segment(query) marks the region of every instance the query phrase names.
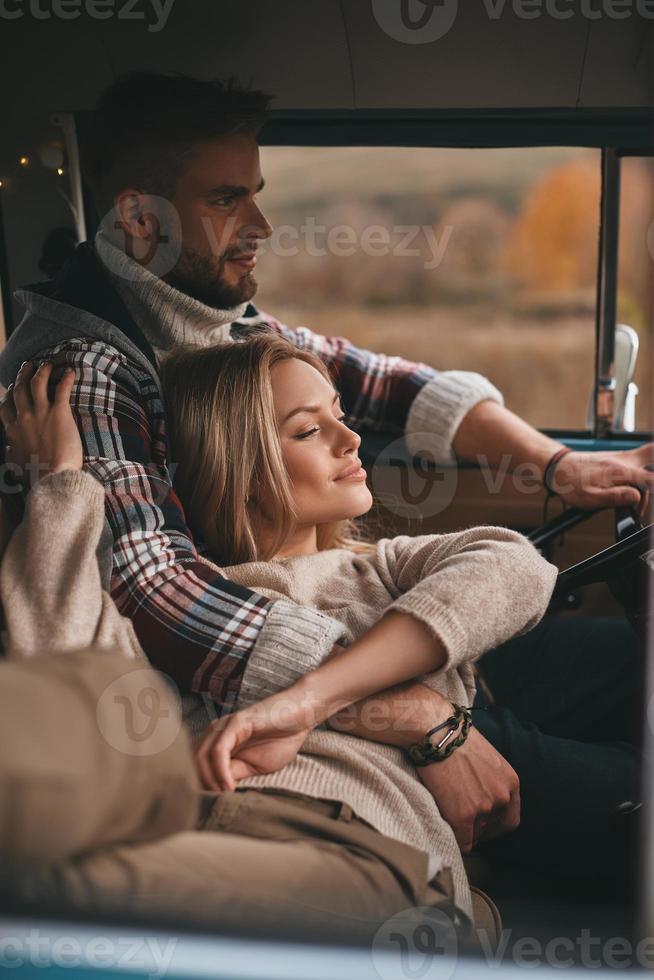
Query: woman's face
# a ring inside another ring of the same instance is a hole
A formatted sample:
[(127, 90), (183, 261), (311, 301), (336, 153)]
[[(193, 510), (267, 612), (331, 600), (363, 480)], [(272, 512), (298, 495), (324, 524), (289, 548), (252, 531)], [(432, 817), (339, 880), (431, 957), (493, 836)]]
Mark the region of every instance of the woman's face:
[(356, 517), (366, 513), (372, 505), (372, 496), (366, 484), (366, 474), (359, 461), (358, 452), (361, 438), (342, 422), (343, 414), (339, 398), (332, 385), (310, 364), (295, 358), (279, 363), (270, 371), (275, 410), (280, 432), (284, 463), (290, 476), (299, 525), (314, 525)]

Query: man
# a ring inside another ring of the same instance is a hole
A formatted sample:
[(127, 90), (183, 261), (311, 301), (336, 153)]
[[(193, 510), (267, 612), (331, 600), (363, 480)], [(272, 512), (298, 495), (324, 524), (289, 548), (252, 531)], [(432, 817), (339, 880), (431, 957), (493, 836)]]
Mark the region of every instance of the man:
[[(101, 98), (88, 137), (85, 166), (104, 222), (94, 244), (81, 245), (59, 281), (20, 293), (28, 313), (0, 356), (0, 382), (10, 384), (23, 360), (44, 356), (77, 369), (73, 402), (84, 443), (87, 468), (105, 485), (107, 525), (112, 543), (111, 592), (121, 612), (132, 619), (138, 637), (153, 665), (171, 676), (182, 691), (208, 696), (223, 711), (291, 684), (301, 669), (312, 669), (337, 647), (340, 625), (318, 611), (259, 596), (224, 579), (198, 560), (197, 548), (172, 485), (175, 465), (168, 452), (168, 425), (158, 380), (157, 363), (179, 343), (205, 345), (237, 339), (254, 330), (271, 329), (316, 352), (332, 370), (352, 426), (403, 433), (411, 452), (429, 451), (438, 459), (486, 457), (492, 466), (509, 456), (514, 467), (529, 461), (542, 473), (562, 446), (503, 408), (501, 394), (480, 375), (458, 371), (439, 373), (428, 366), (359, 350), (342, 337), (323, 337), (301, 327), (294, 331), (253, 307), (258, 247), (272, 232), (257, 202), (263, 186), (256, 137), (268, 109), (264, 94), (180, 77), (134, 74), (116, 82)], [(446, 763), (420, 771), (464, 850), (515, 825), (518, 799), (516, 773), (477, 731)], [(652, 458), (652, 446), (630, 452), (603, 454), (570, 453), (559, 460), (556, 472), (562, 497), (570, 504), (592, 507), (636, 503), (654, 475), (643, 468)], [(417, 683), (410, 688), (414, 723), (423, 718), (425, 732), (446, 718), (451, 708)], [(522, 645), (536, 644), (546, 658), (563, 649), (561, 631), (549, 629)], [(524, 751), (513, 753), (523, 766), (531, 763), (530, 735), (519, 718), (511, 731)], [(487, 731), (510, 757), (505, 721), (495, 716)], [(622, 800), (634, 773), (612, 788), (616, 803)], [(599, 677), (597, 683), (611, 686), (612, 664)], [(604, 636), (605, 647), (610, 650), (615, 638)]]

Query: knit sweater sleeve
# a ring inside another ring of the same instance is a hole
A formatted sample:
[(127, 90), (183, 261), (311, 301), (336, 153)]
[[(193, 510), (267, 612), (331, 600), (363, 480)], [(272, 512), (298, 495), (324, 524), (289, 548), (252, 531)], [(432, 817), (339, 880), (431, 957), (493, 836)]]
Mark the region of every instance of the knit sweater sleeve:
[(452, 446), (453, 441), (460, 424), (469, 411), (481, 401), (490, 400), (500, 405), (504, 404), (502, 393), (487, 379), (478, 373), (462, 371), (443, 371), (435, 374), (418, 393), (412, 403), (408, 414), (405, 431), (405, 441), (410, 452), (419, 456), (425, 455), (437, 463), (453, 463), (456, 459)]
[(442, 667), (444, 671), (476, 658), (505, 641), (534, 627), (545, 613), (557, 576), (557, 568), (545, 560), (525, 537), (506, 528), (488, 526), (445, 535), (401, 536), (379, 541), (373, 560), (381, 577), (395, 598), (386, 611), (400, 611), (411, 615), (424, 623), (445, 646), (446, 660)]
[(109, 595), (102, 590), (96, 551), (104, 523), (104, 488), (88, 472), (69, 470), (42, 477), (27, 496), (24, 517), (11, 536), (0, 565), (0, 586), (6, 630), (5, 645), (7, 656), (16, 658), (47, 653), (60, 653), (92, 646), (114, 649), (130, 658), (138, 658), (141, 653), (130, 622), (120, 615)]

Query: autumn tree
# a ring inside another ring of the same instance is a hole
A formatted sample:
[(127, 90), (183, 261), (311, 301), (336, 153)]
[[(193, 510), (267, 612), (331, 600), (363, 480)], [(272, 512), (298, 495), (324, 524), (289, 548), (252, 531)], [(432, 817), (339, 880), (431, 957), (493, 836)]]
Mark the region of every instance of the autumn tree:
[(508, 274), (529, 291), (542, 292), (575, 291), (593, 287), (596, 278), (597, 246), (600, 193), (600, 172), (595, 160), (579, 159), (557, 166), (544, 175), (532, 188), (514, 225), (505, 252), (505, 260)]

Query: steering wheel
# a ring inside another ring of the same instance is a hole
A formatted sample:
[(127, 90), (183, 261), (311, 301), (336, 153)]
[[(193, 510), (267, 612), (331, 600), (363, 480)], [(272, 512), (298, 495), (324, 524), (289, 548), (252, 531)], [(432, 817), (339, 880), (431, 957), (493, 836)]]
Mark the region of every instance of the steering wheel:
[[(560, 572), (554, 592), (554, 597), (558, 597), (584, 586), (614, 579), (628, 566), (652, 549), (650, 534), (652, 525), (643, 526), (634, 508), (617, 508), (616, 512), (615, 527), (616, 543)], [(527, 536), (535, 546), (542, 549), (559, 535), (598, 513), (598, 510), (582, 510), (578, 508), (571, 508)]]

